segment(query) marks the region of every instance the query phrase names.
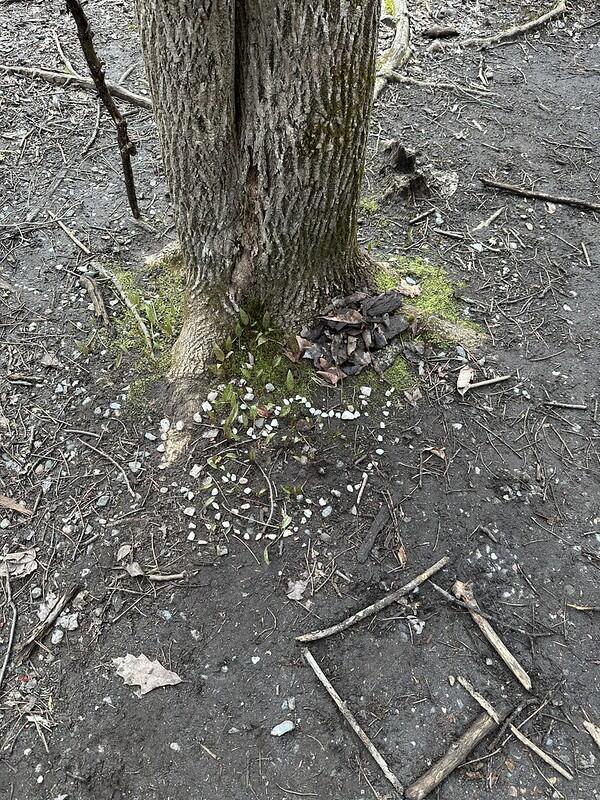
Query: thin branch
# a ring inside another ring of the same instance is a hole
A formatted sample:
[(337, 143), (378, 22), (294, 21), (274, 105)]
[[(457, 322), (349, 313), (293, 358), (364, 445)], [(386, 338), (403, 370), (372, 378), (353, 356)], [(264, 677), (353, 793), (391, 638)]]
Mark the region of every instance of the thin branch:
[(421, 574), (399, 589), (389, 594), (367, 607), (338, 623), (325, 629), (315, 631), (296, 637), (298, 642), (311, 642), (340, 632), (352, 626), (377, 613), (384, 608), (392, 604), (402, 597), (410, 593), (449, 563), (449, 557), (443, 557)]
[(583, 209), (583, 210), (600, 211), (600, 203), (569, 196), (560, 196), (526, 189), (515, 185), (503, 183), (489, 178), (480, 178), (480, 181), (486, 186), (500, 189), (513, 194), (529, 198), (542, 200), (547, 202), (551, 202), (556, 204), (569, 205)]
[(374, 91), (374, 100), (377, 100), (389, 80), (394, 78), (393, 72), (398, 70), (407, 62), (411, 55), (410, 36), (410, 18), (407, 5), (407, 0), (393, 0), (394, 12), (392, 19), (395, 26), (395, 34), (391, 45), (382, 55), (379, 60), (380, 66), (376, 76)]
[(338, 708), (346, 721), (361, 741), (386, 778), (402, 798), (403, 788), (398, 779), (390, 769), (386, 761), (369, 738), (345, 703), (339, 695), (307, 647), (302, 650), (305, 659)]
[(12, 617), (11, 626), (9, 631), (7, 647), (0, 672), (0, 691), (3, 683), (10, 657), (13, 645), (17, 620), (17, 609), (12, 597), (10, 581), (10, 573), (7, 565), (6, 579), (7, 581), (7, 603), (12, 612)]
[[(92, 79), (77, 73), (64, 72), (35, 67), (0, 64), (0, 70), (7, 73), (42, 80), (53, 85), (62, 86), (73, 84), (87, 90), (95, 90), (95, 85)], [(152, 104), (149, 98), (133, 93), (116, 83), (106, 80), (106, 85), (111, 95), (131, 104), (152, 111)]]
[(557, 16), (562, 15), (566, 10), (566, 0), (559, 0), (556, 6), (547, 12), (536, 18), (530, 20), (523, 24), (515, 26), (488, 37), (472, 37), (467, 39), (456, 41), (462, 47), (487, 47), (505, 41), (512, 39), (519, 35), (525, 34), (540, 27)]
[(77, 27), (77, 34), (91, 75), (101, 100), (112, 118), (117, 130), (117, 139), (119, 147), (127, 195), (132, 214), (135, 219), (139, 219), (140, 215), (131, 163), (131, 154), (135, 155), (136, 149), (129, 137), (127, 127), (127, 122), (118, 109), (106, 84), (103, 64), (100, 61), (93, 44), (93, 33), (87, 18), (79, 0), (66, 0), (67, 7), (74, 19)]

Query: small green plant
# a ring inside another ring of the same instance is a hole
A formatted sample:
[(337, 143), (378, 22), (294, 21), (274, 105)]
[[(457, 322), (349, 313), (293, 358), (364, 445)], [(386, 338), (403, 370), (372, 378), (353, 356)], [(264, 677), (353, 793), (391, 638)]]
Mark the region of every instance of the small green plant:
[(361, 199), (359, 205), (360, 210), (366, 215), (369, 216), (376, 214), (379, 209), (379, 204), (376, 198), (372, 196), (368, 196)]
[(404, 391), (413, 388), (418, 384), (418, 380), (411, 370), (409, 365), (405, 358), (399, 355), (394, 362), (383, 374), (386, 381), (398, 391)]

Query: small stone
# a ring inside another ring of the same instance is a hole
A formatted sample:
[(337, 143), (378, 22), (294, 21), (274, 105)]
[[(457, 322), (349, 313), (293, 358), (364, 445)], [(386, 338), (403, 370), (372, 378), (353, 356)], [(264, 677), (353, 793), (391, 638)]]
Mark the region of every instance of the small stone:
[(183, 513), (187, 516), (191, 517), (195, 515), (196, 511), (195, 507), (191, 506), (187, 506), (189, 507), (184, 508)]
[(288, 733), (295, 729), (295, 725), (293, 721), (289, 720), (285, 720), (272, 728), (270, 732), (272, 736), (279, 737)]
[(227, 546), (220, 544), (216, 546), (216, 552), (217, 556), (223, 556), (227, 555), (229, 551), (228, 550)]
[(175, 742), (171, 742), (169, 746), (171, 750), (176, 751), (174, 752), (179, 752), (181, 751), (181, 747), (179, 743)]
[(51, 637), (51, 643), (55, 645), (59, 644), (63, 640), (64, 636), (64, 631), (57, 628), (53, 630)]
[(355, 419), (354, 412), (348, 410), (344, 410), (341, 415), (341, 419), (344, 420), (351, 420)]
[(193, 479), (197, 478), (201, 475), (202, 471), (203, 468), (199, 465), (198, 464), (194, 464), (191, 469), (189, 474)]
[(111, 498), (107, 495), (102, 495), (97, 499), (96, 504), (99, 507), (103, 507), (107, 506)]
[(265, 386), (265, 390), (267, 393), (271, 393), (275, 391), (275, 386), (271, 383), (267, 383)]
[(368, 386), (361, 386), (360, 389), (360, 394), (364, 396), (365, 397), (370, 397), (372, 393), (372, 387)]
[(141, 470), (142, 466), (141, 462), (137, 461), (133, 461), (128, 463), (128, 466), (131, 472), (135, 474), (139, 472)]
[(326, 518), (330, 516), (333, 510), (331, 505), (327, 505), (322, 511), (321, 514), (323, 518)]

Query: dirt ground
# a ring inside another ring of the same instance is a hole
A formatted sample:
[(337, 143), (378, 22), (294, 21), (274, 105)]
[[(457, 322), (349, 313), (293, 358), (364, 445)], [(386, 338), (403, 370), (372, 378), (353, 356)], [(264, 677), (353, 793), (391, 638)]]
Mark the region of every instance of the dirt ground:
[[(0, 210), (0, 493), (26, 504), (32, 516), (0, 508), (0, 555), (35, 548), (35, 569), (23, 577), (0, 580), (0, 664), (11, 655), (0, 691), (0, 798), (53, 800), (226, 800), (397, 797), (309, 668), (294, 636), (338, 621), (412, 579), (444, 555), (451, 561), (433, 580), (448, 591), (456, 579), (472, 581), (479, 604), (532, 680), (531, 692), (524, 690), (486, 642), (466, 610), (447, 601), (429, 585), (346, 632), (315, 643), (310, 650), (403, 785), (413, 782), (482, 711), (457, 678), (464, 677), (492, 703), (508, 702), (523, 732), (572, 773), (570, 782), (506, 732), (487, 738), (432, 796), (456, 800), (551, 797), (584, 800), (600, 796), (600, 752), (582, 722), (600, 723), (600, 588), (599, 401), (600, 247), (597, 215), (574, 207), (521, 198), (483, 187), (480, 176), (600, 202), (600, 13), (594, 2), (569, 3), (568, 13), (535, 32), (492, 48), (429, 52), (420, 31), (435, 23), (486, 35), (540, 13), (539, 5), (450, 1), (415, 16), (415, 52), (403, 75), (452, 85), (390, 84), (374, 108), (360, 239), (376, 257), (419, 256), (445, 268), (457, 283), (461, 313), (484, 328), (489, 338), (476, 356), (450, 346), (415, 362), (421, 396), (392, 389), (364, 373), (345, 394), (321, 388), (276, 427), (272, 419), (255, 439), (197, 438), (186, 462), (160, 470), (165, 413), (158, 399), (133, 410), (127, 392), (137, 372), (134, 356), (116, 360), (109, 333), (95, 317), (80, 277), (94, 260), (141, 271), (144, 257), (175, 237), (150, 112), (127, 106), (132, 134), (140, 147), (133, 163), (145, 221), (139, 226), (128, 216), (111, 124), (91, 93), (6, 74), (0, 76)], [(56, 40), (78, 70), (85, 72), (71, 23), (60, 2), (5, 3), (0, 12), (0, 62), (63, 68)], [(132, 3), (106, 0), (87, 7), (111, 77), (137, 92), (146, 91)], [(445, 176), (451, 187), (409, 200), (400, 193), (386, 164), (385, 141), (399, 139)], [(182, 681), (139, 697), (117, 674), (113, 660), (129, 653), (157, 659)], [(77, 586), (82, 589), (52, 631), (19, 663), (20, 648), (48, 606)], [(478, 380), (507, 375), (510, 379), (458, 396), (456, 374), (468, 359)], [(389, 503), (394, 511), (363, 564), (356, 555), (380, 509)], [(111, 317), (123, 313), (119, 298), (99, 282)], [(278, 738), (270, 731), (288, 719), (294, 728)], [(361, 414), (351, 421), (340, 417), (349, 404)]]

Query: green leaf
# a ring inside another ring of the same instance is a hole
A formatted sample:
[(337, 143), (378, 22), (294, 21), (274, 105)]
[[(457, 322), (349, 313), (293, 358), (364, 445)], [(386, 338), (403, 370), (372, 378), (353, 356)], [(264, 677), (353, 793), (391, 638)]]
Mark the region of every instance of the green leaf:
[(271, 321), (270, 315), (269, 315), (268, 311), (265, 311), (263, 315), (262, 322), (262, 326), (264, 331), (269, 330)]
[(291, 370), (288, 370), (286, 378), (286, 387), (289, 392), (293, 391), (293, 390), (295, 386), (295, 380)]
[(250, 320), (250, 319), (247, 313), (242, 309), (240, 309), (240, 321), (243, 326), (247, 326), (249, 324)]
[(213, 353), (215, 357), (218, 362), (223, 362), (225, 359), (225, 354), (223, 350), (216, 344), (214, 344), (213, 347)]

